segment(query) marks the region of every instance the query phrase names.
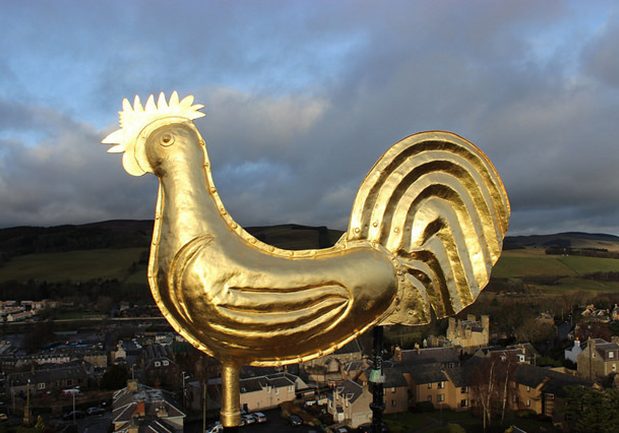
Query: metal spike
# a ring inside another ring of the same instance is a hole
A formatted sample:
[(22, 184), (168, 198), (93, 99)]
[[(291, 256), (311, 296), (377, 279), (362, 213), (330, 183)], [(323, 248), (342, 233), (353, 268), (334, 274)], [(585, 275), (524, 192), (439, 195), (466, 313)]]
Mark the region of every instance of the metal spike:
[(187, 108), (191, 108), (192, 105), (194, 100), (194, 96), (192, 95), (188, 95), (180, 101), (180, 105)]
[(179, 97), (177, 92), (175, 91), (174, 90), (170, 98), (169, 105), (170, 106), (175, 106), (179, 105)]
[(122, 143), (122, 139), (124, 136), (124, 130), (122, 129), (118, 129), (105, 137), (102, 141), (102, 143), (107, 144), (115, 144)]
[(145, 110), (148, 111), (155, 111), (157, 107), (154, 101), (154, 96), (151, 94), (148, 98), (145, 106)]
[(165, 96), (163, 92), (162, 91), (159, 95), (157, 105), (158, 109), (160, 110), (164, 108), (167, 108), (168, 106)]
[(128, 99), (127, 98), (123, 98), (122, 107), (123, 105), (123, 112), (132, 112), (133, 110), (133, 109)]
[(137, 94), (134, 99), (134, 111), (138, 112), (142, 112), (144, 111), (144, 107), (143, 107), (139, 97)]

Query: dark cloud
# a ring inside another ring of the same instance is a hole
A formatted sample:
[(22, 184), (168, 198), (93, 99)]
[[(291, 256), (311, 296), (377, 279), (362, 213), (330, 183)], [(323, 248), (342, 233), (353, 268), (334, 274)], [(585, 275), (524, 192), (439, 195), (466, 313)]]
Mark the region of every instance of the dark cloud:
[[(264, 2), (232, 3), (143, 1), (78, 7), (72, 2), (13, 4), (0, 21), (8, 30), (0, 48), (12, 55), (0, 61), (0, 77), (13, 77), (15, 85), (0, 84), (0, 198), (3, 204), (0, 225), (78, 222), (124, 217), (147, 218), (153, 213), (155, 178), (136, 179), (123, 174), (118, 157), (107, 155), (97, 141), (111, 128), (122, 97), (174, 89), (193, 94), (206, 105), (207, 117), (197, 122), (206, 139), (220, 193), (231, 214), (244, 224), (303, 223), (344, 228), (358, 185), (377, 158), (395, 141), (418, 130), (448, 129), (469, 138), (487, 152), (505, 180), (513, 207), (512, 233), (580, 230), (618, 232), (619, 179), (614, 175), (619, 159), (614, 138), (618, 134), (617, 45), (619, 30), (611, 3), (587, 7), (565, 1), (462, 2)], [(10, 88), (25, 88), (21, 99)]]

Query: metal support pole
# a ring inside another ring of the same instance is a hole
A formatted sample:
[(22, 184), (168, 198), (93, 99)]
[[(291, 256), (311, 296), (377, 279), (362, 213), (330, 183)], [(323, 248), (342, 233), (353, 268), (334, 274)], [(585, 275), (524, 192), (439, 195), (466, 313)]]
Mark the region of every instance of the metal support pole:
[(240, 392), (239, 375), (240, 373), (238, 365), (230, 362), (223, 362), (222, 369), (222, 405), (220, 413), (221, 422), (224, 428), (224, 433), (235, 433), (239, 431), (240, 419)]
[(384, 405), (384, 392), (383, 387), (384, 379), (382, 367), (383, 360), (382, 356), (383, 346), (383, 326), (375, 326), (373, 330), (373, 366), (369, 380), (372, 384), (373, 401), (370, 405), (372, 412), (372, 433), (381, 433), (382, 430)]

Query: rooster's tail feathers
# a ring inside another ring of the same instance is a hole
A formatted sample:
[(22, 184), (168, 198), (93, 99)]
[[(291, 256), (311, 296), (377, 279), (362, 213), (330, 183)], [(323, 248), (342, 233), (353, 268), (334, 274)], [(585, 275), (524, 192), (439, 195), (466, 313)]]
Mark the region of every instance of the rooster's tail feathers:
[(449, 132), (434, 131), (414, 134), (393, 145), (377, 162), (363, 181), (354, 203), (349, 228), (345, 237), (350, 241), (363, 239), (380, 244), (395, 255), (402, 266), (399, 307), (383, 323), (419, 324), (429, 320), (429, 307), (432, 306), (438, 317), (456, 313), (474, 301), (489, 279), (492, 266), (499, 258), (503, 239), (508, 227), (510, 209), (507, 195), (499, 175), (485, 154), (474, 145), (461, 137)]

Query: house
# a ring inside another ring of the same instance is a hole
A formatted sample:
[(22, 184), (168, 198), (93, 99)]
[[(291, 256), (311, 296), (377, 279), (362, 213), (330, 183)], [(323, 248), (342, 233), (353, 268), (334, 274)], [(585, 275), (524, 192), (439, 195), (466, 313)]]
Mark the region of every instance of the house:
[(578, 360), (577, 361), (578, 355), (582, 352), (582, 348), (579, 339), (575, 339), (574, 342), (573, 347), (568, 349), (564, 349), (564, 357), (565, 359), (570, 361), (575, 364), (577, 364)]
[(460, 365), (460, 349), (453, 347), (442, 347), (420, 348), (405, 350), (398, 347), (395, 348), (393, 358), (394, 362), (404, 365), (412, 365), (416, 366), (426, 364), (440, 364), (442, 368), (451, 368)]
[(495, 357), (503, 358), (508, 357), (512, 362), (516, 363), (535, 364), (535, 359), (540, 356), (534, 347), (529, 343), (520, 343), (518, 344), (504, 347), (500, 346), (493, 346), (481, 348), (474, 353), (474, 357), (485, 358), (497, 358)]
[(410, 395), (409, 386), (402, 369), (395, 367), (387, 367), (383, 369), (384, 380), (383, 384), (384, 398), (384, 402), (385, 408), (383, 413), (387, 414), (405, 412), (409, 410)]
[(411, 398), (414, 406), (422, 402), (429, 402), (436, 408), (442, 408), (454, 410), (469, 410), (471, 403), (469, 377), (464, 367), (460, 366), (449, 368), (444, 368), (439, 364), (428, 364), (421, 366), (411, 366), (404, 375), (408, 382), (411, 390)]
[(355, 361), (359, 361), (363, 359), (363, 351), (360, 343), (358, 339), (354, 339), (329, 355), (308, 361), (302, 364), (302, 368), (307, 374), (309, 380), (321, 384), (327, 384), (331, 386), (335, 385), (343, 380), (343, 370), (345, 365)]
[(151, 386), (162, 387), (169, 389), (176, 387), (179, 383), (180, 377), (180, 372), (174, 360), (174, 356), (172, 352), (172, 346), (154, 343), (143, 347), (140, 364), (144, 372), (144, 379), (145, 383)]
[[(239, 382), (240, 390), (240, 400), (241, 408), (248, 412), (264, 410), (274, 408), (284, 402), (292, 401), (296, 398), (298, 390), (306, 389), (307, 385), (300, 377), (286, 372), (276, 372), (265, 375), (241, 378)], [(221, 378), (213, 378), (208, 380), (207, 393), (207, 409), (211, 410), (221, 408)], [(202, 407), (203, 391), (201, 383), (197, 381), (192, 381), (187, 384), (188, 388), (189, 404), (194, 410)]]
[(281, 372), (263, 376), (240, 379), (240, 397), (241, 407), (248, 412), (255, 411), (264, 410), (276, 407), (284, 402), (292, 401), (296, 398), (296, 389), (306, 388), (307, 386), (299, 377), (285, 372)]
[(592, 387), (592, 382), (569, 374), (565, 374), (551, 369), (524, 364), (517, 366), (512, 384), (513, 390), (511, 408), (515, 410), (527, 409), (537, 414), (552, 417), (555, 422), (559, 423), (563, 421), (565, 415), (562, 410), (567, 386), (581, 386)]
[(452, 345), (464, 348), (466, 352), (470, 352), (472, 348), (488, 346), (490, 338), (490, 323), (489, 316), (485, 315), (481, 315), (479, 321), (474, 314), (468, 314), (466, 320), (459, 320), (455, 318), (449, 318), (448, 327), (446, 337)]
[(619, 345), (615, 342), (608, 342), (600, 338), (589, 338), (585, 347), (577, 357), (577, 370), (579, 376), (592, 381), (609, 375), (618, 371), (619, 363)]
[(113, 399), (112, 421), (114, 432), (125, 433), (183, 433), (185, 414), (180, 410), (171, 397), (169, 393), (159, 389), (155, 389), (139, 383), (132, 379), (127, 381), (127, 386), (114, 394)]
[(50, 365), (46, 365), (31, 371), (9, 374), (7, 378), (7, 383), (9, 383), (9, 391), (11, 395), (26, 393), (28, 386), (31, 392), (38, 393), (52, 392), (57, 392), (63, 389), (79, 386), (80, 387), (87, 387), (89, 383), (89, 378), (92, 372), (88, 370), (87, 365), (75, 364)]
[(344, 423), (352, 428), (356, 428), (360, 425), (371, 421), (372, 413), (369, 406), (372, 400), (372, 395), (366, 387), (354, 381), (349, 380), (345, 380), (338, 385), (334, 390), (332, 396), (330, 396), (327, 409), (336, 423)]

